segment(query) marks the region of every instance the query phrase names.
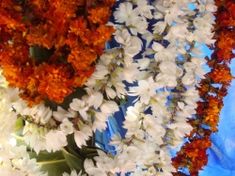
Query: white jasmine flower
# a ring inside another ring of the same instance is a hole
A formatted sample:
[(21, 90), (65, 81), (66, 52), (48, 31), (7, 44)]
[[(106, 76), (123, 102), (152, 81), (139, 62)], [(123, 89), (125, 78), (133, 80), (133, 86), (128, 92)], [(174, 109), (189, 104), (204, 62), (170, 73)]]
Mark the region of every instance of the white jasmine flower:
[(195, 76), (190, 72), (188, 73), (187, 73), (183, 76), (182, 81), (183, 84), (187, 86), (194, 85), (195, 81)]
[(102, 79), (108, 74), (109, 74), (108, 68), (104, 65), (99, 64), (96, 66), (96, 70), (94, 74), (93, 75), (94, 78), (97, 79)]
[(143, 126), (148, 134), (152, 137), (155, 142), (160, 145), (164, 143), (163, 142), (162, 137), (163, 137), (165, 133), (165, 129), (161, 126), (161, 122), (159, 122), (159, 120), (150, 115), (146, 115), (144, 118), (143, 122)]
[(103, 101), (103, 95), (99, 92), (93, 92), (95, 93), (91, 93), (89, 96), (88, 101), (88, 105), (90, 106), (94, 106), (95, 109), (98, 109), (101, 105)]
[(64, 119), (60, 125), (61, 132), (62, 130), (63, 132), (63, 133), (67, 135), (68, 134), (72, 134), (74, 131), (73, 123), (66, 118), (67, 119)]
[(117, 30), (115, 33), (115, 40), (119, 43), (123, 45), (124, 45), (124, 46), (129, 44), (131, 39), (131, 36), (127, 29), (123, 29), (121, 30)]
[(141, 70), (146, 69), (149, 67), (150, 63), (150, 59), (146, 58), (142, 58), (144, 59), (140, 59), (136, 62), (138, 62), (138, 65)]
[(165, 16), (164, 21), (168, 23), (170, 25), (172, 25), (173, 22), (177, 22), (181, 21), (180, 18), (180, 16), (184, 15), (184, 12), (182, 11), (181, 10), (177, 5), (173, 5), (173, 6), (169, 8), (166, 10), (165, 11)]
[(126, 3), (121, 3), (120, 5), (114, 13), (115, 20), (118, 22), (122, 23), (126, 23), (128, 25), (131, 23), (129, 22), (134, 20), (133, 19), (137, 18), (138, 14), (137, 16), (137, 11), (133, 10), (133, 5), (129, 2), (124, 2)]
[(105, 89), (106, 95), (107, 93), (108, 98), (113, 99), (116, 97), (116, 93), (112, 88), (108, 87), (106, 87)]
[(122, 78), (114, 79), (110, 80), (112, 81), (112, 85), (115, 89), (116, 90), (115, 92), (118, 98), (122, 98), (127, 94), (126, 92), (128, 91), (126, 91), (124, 83), (122, 82), (123, 76)]
[(48, 107), (47, 107), (42, 103), (37, 105), (36, 105), (32, 107), (28, 107), (24, 108), (24, 110), (19, 114), (23, 115), (27, 115), (32, 117), (35, 123), (45, 124), (48, 123), (52, 116), (52, 110)]
[[(151, 32), (150, 33), (147, 29), (143, 35), (142, 33), (142, 37), (146, 42), (146, 47), (149, 47), (151, 42), (154, 40), (154, 36)], [(147, 53), (147, 49), (148, 50), (147, 48), (144, 52), (145, 53)]]
[(163, 13), (156, 11), (155, 11), (153, 15), (153, 18), (157, 20), (164, 18)]
[(115, 39), (116, 41), (124, 46), (124, 51), (127, 56), (132, 57), (139, 53), (141, 51), (142, 47), (142, 41), (137, 37), (129, 35), (131, 34), (127, 31), (129, 30), (124, 29), (122, 30), (120, 30), (116, 31), (115, 35)]
[(89, 108), (89, 107), (85, 101), (84, 100), (80, 100), (76, 98), (74, 99), (73, 100), (71, 104), (70, 102), (70, 108), (75, 111), (78, 111), (82, 118), (86, 120), (88, 119), (88, 115), (87, 112)]
[(204, 58), (202, 59), (196, 58), (192, 58), (191, 61), (195, 66), (195, 67), (194, 71), (197, 76), (202, 79), (203, 78), (204, 78), (205, 73), (206, 73), (204, 69), (203, 70), (203, 65), (206, 64), (206, 60)]
[(150, 5), (149, 6), (147, 1), (139, 0), (138, 0), (136, 1), (137, 7), (136, 9), (140, 15), (145, 17), (149, 19), (153, 18), (153, 16), (151, 10), (155, 8), (154, 7)]
[(153, 27), (154, 32), (152, 33), (157, 34), (162, 34), (164, 31), (166, 27), (167, 23), (164, 21), (160, 21), (154, 24), (154, 29)]
[(111, 114), (119, 110), (119, 108), (117, 104), (115, 103), (117, 102), (111, 101), (107, 101), (101, 105), (100, 109), (102, 113), (107, 114)]
[(177, 67), (176, 63), (174, 62), (168, 61), (164, 61), (160, 63), (159, 67), (161, 72), (157, 75), (156, 80), (158, 82), (164, 86), (171, 87), (175, 87), (177, 84), (177, 77), (181, 76), (183, 72), (181, 68)]
[(130, 30), (133, 35), (137, 35), (138, 33), (143, 34), (149, 33), (147, 31), (148, 24), (146, 18), (145, 18), (138, 16), (135, 18), (131, 19), (130, 24)]
[(198, 16), (198, 17), (194, 19), (193, 23), (196, 29), (195, 30), (193, 33), (193, 39), (199, 42), (204, 43), (210, 45), (208, 44), (213, 44), (215, 41), (215, 39), (213, 39), (214, 34), (211, 32), (213, 28), (214, 20), (213, 14), (207, 13), (206, 14), (202, 16)]
[(155, 93), (157, 86), (152, 77), (150, 77), (146, 80), (141, 80), (138, 82), (138, 86), (132, 87), (130, 87), (129, 94), (129, 95), (134, 96), (138, 96), (138, 99), (139, 97), (141, 103), (148, 104), (152, 96), (154, 96), (156, 92)]
[(11, 109), (9, 105), (8, 106), (6, 102), (0, 102), (0, 144), (2, 144), (6, 142), (7, 141), (11, 134), (14, 130), (17, 117), (17, 116)]
[(92, 130), (89, 126), (85, 125), (82, 126), (81, 125), (79, 131), (75, 131), (74, 134), (74, 138), (76, 143), (79, 148), (83, 147), (82, 146), (82, 145), (86, 145), (86, 141), (90, 138), (91, 135), (92, 137)]
[(176, 146), (182, 142), (182, 140), (185, 136), (185, 135), (189, 134), (192, 130), (193, 129), (192, 126), (185, 121), (186, 122), (178, 122), (167, 125), (168, 127), (169, 128), (173, 130), (174, 130), (174, 137), (176, 138), (176, 142), (178, 139), (178, 143), (176, 143)]
[(179, 25), (171, 26), (168, 33), (164, 38), (165, 39), (171, 42), (179, 40), (177, 41), (185, 41), (187, 35), (189, 35), (189, 32), (187, 28), (187, 24), (183, 24)]
[(177, 74), (178, 68), (175, 62), (168, 61), (164, 61), (162, 62), (161, 62), (159, 66), (160, 70), (163, 74), (175, 75), (176, 74), (178, 75), (179, 73)]
[(206, 9), (205, 7), (206, 11), (210, 12), (214, 12), (212, 13), (216, 12), (217, 8), (216, 4), (215, 6), (215, 1), (211, 0), (208, 0), (206, 5)]
[(126, 115), (125, 119), (128, 121), (133, 122), (139, 119), (140, 113), (141, 104), (140, 103), (136, 103), (135, 106), (130, 106), (127, 108)]
[(38, 153), (43, 150), (46, 150), (46, 139), (45, 137), (48, 132), (48, 130), (46, 128), (40, 127), (34, 124), (31, 124), (27, 123), (24, 127), (23, 132), (23, 136), (25, 143), (31, 147), (37, 153)]
[(95, 166), (92, 160), (90, 159), (86, 159), (84, 163), (84, 167), (86, 171), (89, 175), (90, 176), (103, 176), (107, 175), (104, 169), (95, 167)]
[(130, 42), (124, 47), (124, 51), (127, 56), (132, 57), (139, 53), (141, 51), (142, 47), (142, 41), (137, 37), (131, 37)]
[(93, 124), (92, 129), (94, 132), (97, 130), (101, 131), (105, 129), (107, 126), (106, 122), (108, 118), (108, 115), (104, 113), (100, 112), (96, 112), (94, 116), (95, 116), (95, 120)]
[(10, 145), (1, 145), (0, 150), (0, 172), (2, 176), (23, 176), (27, 175), (32, 176), (47, 176), (47, 173), (41, 171), (38, 165), (37, 164), (35, 159), (30, 159), (30, 158), (26, 150), (26, 147), (20, 146), (14, 146), (14, 147)]
[(138, 65), (133, 63), (134, 64), (132, 64), (129, 66), (124, 67), (123, 74), (125, 81), (130, 82), (128, 83), (132, 83), (136, 81), (138, 77), (138, 76), (140, 73), (139, 68), (138, 70)]
[(60, 122), (62, 122), (64, 119), (69, 118), (74, 118), (76, 115), (75, 111), (74, 111), (70, 109), (67, 111), (61, 107), (59, 105), (57, 108), (57, 111), (53, 111), (53, 115), (54, 119), (55, 119)]
[(197, 102), (198, 101), (200, 97), (199, 98), (198, 90), (195, 89), (195, 87), (193, 87), (189, 89), (183, 94), (185, 98), (184, 100), (187, 104), (192, 105), (194, 105), (196, 101)]
[(192, 104), (190, 105), (185, 105), (183, 106), (184, 108), (177, 112), (177, 116), (182, 117), (184, 117), (186, 119), (187, 118), (191, 118), (194, 113), (195, 115), (196, 111), (195, 109), (197, 105), (195, 101), (193, 105)]
[(95, 132), (97, 130), (101, 132), (103, 132), (103, 129), (104, 131), (107, 127), (107, 126), (106, 122), (99, 120), (95, 120), (93, 123), (92, 130)]
[(171, 61), (175, 61), (175, 59), (177, 55), (177, 49), (173, 46), (170, 45), (166, 48), (165, 48), (160, 44), (156, 42), (154, 42), (152, 46), (152, 49), (157, 52), (156, 53), (154, 56), (154, 57), (157, 62), (166, 61), (166, 60)]

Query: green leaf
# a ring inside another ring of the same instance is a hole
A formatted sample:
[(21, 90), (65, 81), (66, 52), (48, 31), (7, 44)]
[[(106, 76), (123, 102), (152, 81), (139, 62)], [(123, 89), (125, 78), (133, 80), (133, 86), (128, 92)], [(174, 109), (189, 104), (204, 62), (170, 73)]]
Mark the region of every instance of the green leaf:
[(63, 150), (63, 154), (66, 161), (71, 170), (72, 170), (74, 169), (78, 171), (83, 169), (83, 159), (76, 156), (70, 153), (64, 149)]
[(48, 60), (50, 57), (54, 52), (54, 50), (53, 49), (49, 49), (45, 48), (35, 45), (36, 46), (31, 46), (29, 50), (30, 54), (30, 56), (34, 58), (37, 63), (42, 63)]
[(49, 153), (46, 151), (42, 151), (38, 154), (32, 151), (30, 151), (28, 152), (31, 158), (35, 158), (37, 160), (37, 164), (41, 167), (41, 170), (47, 172), (48, 174), (48, 176), (62, 176), (63, 173), (66, 172), (70, 173), (71, 171), (66, 159), (65, 158), (62, 151), (55, 152), (53, 153)]
[(24, 120), (21, 118), (17, 118), (15, 125), (15, 129), (14, 129), (16, 132), (21, 131), (24, 126)]
[(48, 176), (63, 176), (61, 175), (65, 172), (70, 173), (70, 168), (67, 164), (66, 160), (64, 159), (60, 159), (62, 160), (58, 160), (44, 161), (38, 162), (38, 164), (41, 168), (41, 170), (47, 172), (48, 174)]
[(16, 139), (17, 145), (18, 146), (22, 145), (27, 146), (27, 145), (24, 140), (23, 136), (20, 135), (22, 134), (18, 134), (21, 132), (17, 132), (14, 134), (12, 134), (15, 139)]
[(91, 159), (95, 157), (96, 156), (98, 156), (97, 150), (99, 149), (95, 147), (83, 147), (80, 152), (85, 158), (87, 158)]
[(52, 152), (54, 153), (49, 153), (46, 151), (42, 151), (38, 154), (34, 153), (36, 152), (31, 151), (29, 152), (28, 152), (30, 156), (30, 158), (36, 158), (37, 160), (37, 162), (50, 161), (56, 160), (60, 160), (65, 159), (63, 155), (62, 151)]
[(67, 151), (68, 151), (76, 156), (80, 158), (83, 158), (83, 160), (86, 158), (92, 158), (98, 155), (97, 150), (100, 148), (88, 146), (83, 146), (82, 148), (78, 148), (74, 140), (74, 136), (73, 135), (69, 135), (67, 138), (68, 142), (68, 146), (66, 147)]
[(48, 176), (61, 176), (65, 172), (71, 172), (71, 170), (75, 170), (79, 172), (79, 171), (84, 169), (83, 164), (85, 158), (91, 158), (91, 159), (97, 156), (97, 148), (95, 147), (88, 147), (78, 148), (74, 140), (74, 139), (73, 135), (69, 135), (71, 136), (68, 136), (68, 146), (63, 149), (60, 151), (52, 153), (48, 153), (47, 151), (42, 151), (38, 154), (37, 154), (33, 151), (28, 151), (29, 154), (31, 158), (35, 158), (42, 169), (42, 171), (48, 172)]

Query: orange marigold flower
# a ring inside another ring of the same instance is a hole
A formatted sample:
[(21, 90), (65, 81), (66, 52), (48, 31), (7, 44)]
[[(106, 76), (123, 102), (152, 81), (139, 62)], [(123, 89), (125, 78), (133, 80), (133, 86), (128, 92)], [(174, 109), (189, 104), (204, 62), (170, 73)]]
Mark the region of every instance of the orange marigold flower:
[(210, 96), (207, 98), (208, 102), (207, 103), (208, 105), (205, 111), (205, 117), (203, 118), (203, 122), (208, 125), (210, 126), (212, 131), (217, 131), (217, 127), (219, 118), (219, 114), (222, 108), (223, 104), (222, 100), (217, 98), (217, 97)]
[(177, 168), (188, 166), (189, 170), (191, 176), (195, 176), (199, 173), (198, 172), (207, 162), (208, 161), (206, 152), (207, 148), (211, 146), (211, 142), (208, 136), (204, 138), (200, 139), (194, 139), (189, 143), (187, 143), (185, 144), (180, 152), (178, 152), (176, 157), (172, 159), (172, 164)]
[(220, 83), (222, 84), (229, 85), (232, 79), (233, 78), (231, 74), (230, 69), (226, 64), (219, 64), (214, 68), (212, 69), (210, 73), (208, 73), (208, 76), (212, 79), (214, 83)]
[(232, 31), (220, 31), (220, 34), (218, 38), (217, 45), (218, 50), (216, 51), (219, 61), (230, 61), (233, 57), (234, 55), (232, 51), (235, 46), (235, 33)]
[(88, 18), (90, 22), (95, 24), (99, 23), (100, 24), (104, 24), (108, 21), (110, 12), (110, 8), (107, 6), (99, 6), (101, 7), (96, 7), (91, 9), (90, 8), (88, 12), (89, 14)]
[(71, 50), (71, 54), (68, 57), (68, 62), (71, 63), (75, 70), (78, 72), (86, 71), (96, 59), (97, 57), (96, 53), (87, 47), (76, 47)]
[(36, 78), (40, 81), (38, 87), (38, 91), (41, 95), (49, 98), (49, 99), (59, 103), (63, 103), (64, 97), (68, 96), (73, 90), (71, 83), (72, 83), (70, 79), (71, 75), (69, 69), (65, 67), (67, 66), (65, 65), (50, 65), (44, 64), (39, 66), (36, 71)]
[(70, 32), (75, 34), (76, 35), (81, 37), (82, 39), (86, 33), (88, 29), (87, 28), (87, 23), (84, 18), (81, 17), (77, 19), (72, 21), (70, 24)]

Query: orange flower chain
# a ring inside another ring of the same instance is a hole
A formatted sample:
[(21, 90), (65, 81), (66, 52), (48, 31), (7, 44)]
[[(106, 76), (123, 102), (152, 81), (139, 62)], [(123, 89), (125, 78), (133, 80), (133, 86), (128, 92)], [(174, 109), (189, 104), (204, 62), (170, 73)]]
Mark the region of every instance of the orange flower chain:
[(48, 99), (57, 103), (62, 103), (65, 97), (72, 93), (76, 88), (81, 87), (93, 72), (96, 59), (102, 54), (105, 44), (111, 37), (114, 30), (111, 26), (106, 25), (109, 19), (111, 12), (111, 8), (116, 0), (69, 0), (32, 0), (28, 1), (22, 0), (1, 0), (0, 5), (0, 65), (3, 71), (3, 74), (9, 83), (9, 86), (21, 89), (21, 97), (26, 100), (30, 106), (43, 100)]
[(223, 97), (226, 96), (228, 88), (233, 78), (230, 71), (229, 64), (234, 57), (233, 49), (235, 49), (235, 0), (215, 0), (216, 4), (218, 8), (216, 13), (215, 36), (216, 41), (213, 54), (212, 53), (211, 59), (207, 58), (208, 64), (212, 71), (206, 74), (206, 78), (202, 80), (198, 89), (202, 100), (198, 102), (197, 113), (196, 118), (188, 121), (193, 126), (193, 130), (188, 137), (188, 142), (186, 142), (178, 153), (176, 157), (172, 159), (173, 164), (179, 171), (173, 174), (176, 176), (189, 175), (182, 170), (188, 169), (190, 176), (194, 176), (198, 175), (199, 171), (207, 164), (208, 158), (206, 151), (211, 145), (210, 136), (212, 132), (216, 132), (219, 120), (219, 115), (221, 110), (223, 106)]

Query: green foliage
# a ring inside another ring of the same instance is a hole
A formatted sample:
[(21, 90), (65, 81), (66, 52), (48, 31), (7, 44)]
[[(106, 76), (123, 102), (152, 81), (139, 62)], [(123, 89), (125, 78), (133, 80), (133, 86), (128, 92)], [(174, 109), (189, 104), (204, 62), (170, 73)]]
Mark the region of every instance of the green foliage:
[(24, 120), (21, 118), (17, 118), (15, 125), (15, 129), (13, 130), (17, 131), (21, 131), (24, 125)]
[(78, 171), (82, 169), (83, 164), (83, 160), (80, 158), (70, 153), (64, 149), (61, 151), (56, 152), (52, 153), (48, 153), (47, 151), (42, 151), (38, 154), (32, 151), (28, 152), (31, 158), (35, 158), (37, 160), (37, 164), (41, 167), (42, 171), (48, 172), (48, 175), (51, 176), (63, 176), (61, 175), (65, 172), (71, 173), (69, 172), (74, 169)]
[(67, 146), (60, 151), (56, 152), (50, 153), (46, 151), (42, 151), (38, 154), (31, 150), (28, 152), (31, 158), (35, 158), (36, 159), (39, 166), (41, 167), (42, 171), (48, 172), (48, 176), (62, 176), (63, 173), (66, 172), (70, 173), (72, 169), (73, 170), (79, 171), (84, 169), (83, 167), (83, 163), (86, 158), (92, 159), (93, 158), (98, 155), (97, 154), (97, 148), (95, 147), (84, 147), (80, 149), (77, 147), (72, 134), (68, 137), (68, 146)]

